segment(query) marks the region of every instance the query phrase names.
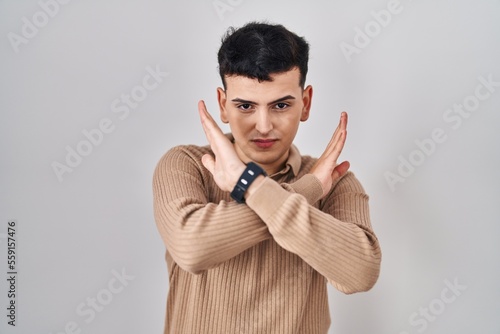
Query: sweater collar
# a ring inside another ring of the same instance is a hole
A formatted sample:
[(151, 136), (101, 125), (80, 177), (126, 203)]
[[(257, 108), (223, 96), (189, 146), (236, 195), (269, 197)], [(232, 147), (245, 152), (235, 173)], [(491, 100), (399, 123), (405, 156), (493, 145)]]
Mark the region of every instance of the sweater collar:
[(294, 144), (292, 144), (287, 162), (287, 169), (289, 165), (292, 169), (294, 176), (297, 176), (299, 172), (301, 165), (302, 158), (298, 149)]
[[(290, 148), (289, 155), (284, 168), (278, 172), (273, 175), (281, 174), (285, 174), (288, 173), (291, 169), (295, 177), (296, 176), (297, 176), (300, 170), (301, 162), (301, 156), (299, 151), (297, 147), (293, 144)], [(225, 135), (230, 141), (234, 143), (234, 138), (232, 134), (230, 133), (226, 133)]]

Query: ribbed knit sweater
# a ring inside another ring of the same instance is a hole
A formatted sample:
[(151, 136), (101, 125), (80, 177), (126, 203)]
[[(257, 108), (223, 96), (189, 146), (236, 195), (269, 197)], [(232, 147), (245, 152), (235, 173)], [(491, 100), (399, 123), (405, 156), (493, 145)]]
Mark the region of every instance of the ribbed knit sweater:
[(206, 153), (213, 154), (208, 146), (183, 145), (172, 148), (160, 159), (153, 176), (154, 211), (157, 227), (166, 247), (166, 259), (169, 276), (169, 289), (167, 301), (164, 333), (210, 334), (257, 333), (309, 334), (327, 333), (330, 323), (327, 288), (327, 282), (345, 294), (369, 290), (378, 279), (381, 257), (379, 243), (371, 227), (367, 194), (351, 171), (334, 184), (328, 195), (321, 199), (322, 189), (318, 179), (308, 172), (317, 160), (308, 156), (301, 156), (296, 147), (292, 146), (286, 166), (283, 170), (266, 178), (243, 205), (232, 200), (229, 193), (218, 188), (211, 174), (202, 164), (201, 157)]

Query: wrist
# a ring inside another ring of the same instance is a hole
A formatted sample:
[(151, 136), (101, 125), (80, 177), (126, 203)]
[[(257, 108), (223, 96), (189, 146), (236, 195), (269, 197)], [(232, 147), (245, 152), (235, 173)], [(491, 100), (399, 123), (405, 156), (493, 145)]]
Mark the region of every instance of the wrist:
[[(253, 162), (249, 162), (243, 172), (238, 179), (236, 184), (230, 194), (233, 199), (240, 203), (244, 203), (248, 190), (253, 184), (257, 179), (261, 178), (267, 174), (260, 166)], [(262, 182), (262, 180), (259, 181)]]
[(256, 192), (256, 191), (264, 181), (265, 180), (265, 176), (260, 174), (248, 188), (244, 195), (245, 200), (249, 198), (252, 194)]

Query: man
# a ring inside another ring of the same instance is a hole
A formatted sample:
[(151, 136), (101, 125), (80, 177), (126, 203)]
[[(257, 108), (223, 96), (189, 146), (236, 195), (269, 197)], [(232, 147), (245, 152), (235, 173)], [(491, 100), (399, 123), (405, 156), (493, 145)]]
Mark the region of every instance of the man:
[(319, 159), (301, 155), (293, 143), (300, 122), (308, 120), (313, 93), (312, 86), (305, 87), (309, 47), (305, 40), (281, 26), (262, 23), (250, 23), (238, 29), (230, 29), (224, 38), (218, 54), (219, 66), (223, 87), (217, 89), (221, 121), (230, 125), (231, 133), (224, 134), (208, 112), (202, 100), (198, 106), (200, 118), (209, 146), (184, 145), (172, 148), (159, 160), (153, 179), (155, 217), (158, 229), (167, 249), (166, 258), (169, 275), (169, 292), (167, 302), (165, 333), (326, 333), (330, 325), (327, 289), (327, 281), (345, 294), (369, 290), (378, 279), (381, 257), (379, 244), (370, 224), (367, 194), (349, 168), (349, 162), (336, 163), (346, 140), (347, 113), (343, 112), (328, 147)]

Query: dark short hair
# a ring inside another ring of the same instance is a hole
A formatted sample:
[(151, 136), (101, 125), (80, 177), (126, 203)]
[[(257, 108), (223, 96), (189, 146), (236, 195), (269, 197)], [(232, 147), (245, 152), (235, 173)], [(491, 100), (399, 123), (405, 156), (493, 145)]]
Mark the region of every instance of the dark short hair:
[(308, 68), (309, 48), (308, 42), (303, 38), (290, 31), (280, 24), (271, 24), (260, 22), (251, 22), (237, 29), (231, 26), (222, 38), (222, 43), (218, 53), (219, 72), (225, 89), (226, 87), (225, 76), (240, 75), (260, 81), (272, 81), (271, 75), (286, 72), (296, 67), (300, 70), (300, 78), (299, 85), (304, 88)]

